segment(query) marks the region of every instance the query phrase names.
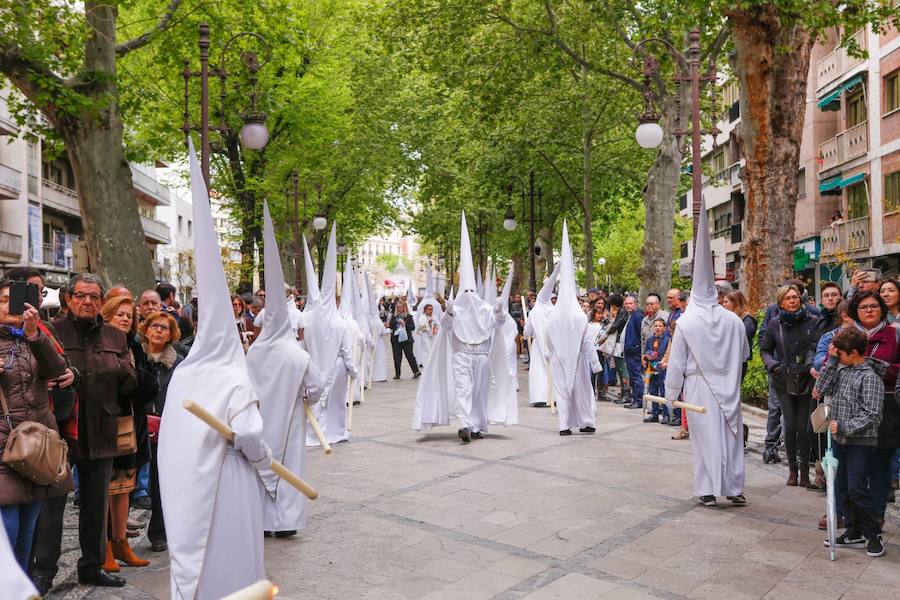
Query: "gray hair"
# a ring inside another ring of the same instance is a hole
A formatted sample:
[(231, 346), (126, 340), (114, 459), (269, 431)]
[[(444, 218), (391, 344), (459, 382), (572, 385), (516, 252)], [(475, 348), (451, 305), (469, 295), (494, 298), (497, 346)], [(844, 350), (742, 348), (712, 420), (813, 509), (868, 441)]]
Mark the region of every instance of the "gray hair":
[(72, 295), (74, 294), (76, 284), (80, 282), (87, 284), (94, 284), (99, 287), (101, 296), (105, 295), (105, 289), (102, 281), (100, 277), (94, 274), (85, 272), (77, 274), (71, 277), (67, 287), (67, 294)]

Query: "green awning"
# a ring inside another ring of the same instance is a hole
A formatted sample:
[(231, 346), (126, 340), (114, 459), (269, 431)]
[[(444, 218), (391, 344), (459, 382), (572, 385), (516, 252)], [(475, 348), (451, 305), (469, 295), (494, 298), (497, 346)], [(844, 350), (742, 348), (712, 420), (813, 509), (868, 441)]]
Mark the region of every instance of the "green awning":
[(841, 176), (836, 176), (822, 181), (821, 180), (819, 188), (821, 193), (831, 192), (838, 189), (838, 194), (841, 187)]
[(860, 73), (848, 80), (818, 101), (817, 106), (824, 111), (836, 111), (840, 109), (840, 98), (841, 94), (855, 87), (863, 82), (864, 73)]
[(864, 180), (865, 178), (865, 173), (858, 173), (840, 181), (840, 186), (841, 188), (849, 186)]

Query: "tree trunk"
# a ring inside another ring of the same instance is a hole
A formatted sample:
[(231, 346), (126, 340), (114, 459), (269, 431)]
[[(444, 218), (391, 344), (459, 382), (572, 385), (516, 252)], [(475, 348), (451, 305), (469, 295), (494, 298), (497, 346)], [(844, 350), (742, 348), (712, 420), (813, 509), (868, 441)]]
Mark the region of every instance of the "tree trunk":
[(641, 250), (642, 264), (638, 272), (641, 302), (651, 293), (665, 294), (670, 287), (673, 256), (673, 243), (676, 197), (681, 173), (682, 156), (675, 138), (667, 132), (674, 131), (675, 107), (674, 98), (667, 96), (661, 102), (663, 113), (665, 135), (656, 159), (648, 172), (647, 183), (644, 189), (645, 221), (644, 232), (644, 242)]
[(592, 230), (592, 159), (594, 123), (588, 89), (589, 73), (586, 65), (581, 66), (581, 79), (584, 90), (582, 101), (582, 117), (583, 135), (582, 140), (583, 162), (583, 191), (582, 206), (584, 214), (582, 225), (584, 238), (585, 278), (586, 289), (594, 288), (594, 254)]
[(521, 293), (522, 290), (525, 289), (527, 282), (525, 267), (525, 258), (522, 252), (513, 252), (510, 258), (513, 266), (513, 281), (511, 289), (511, 294)]
[(778, 10), (769, 3), (742, 10), (728, 11), (736, 53), (734, 69), (740, 81), (740, 106), (742, 118), (738, 142), (746, 163), (742, 171), (746, 192), (746, 226), (742, 248), (742, 284), (753, 312), (771, 300), (778, 285), (792, 274), (792, 252), (800, 149), (805, 113), (807, 80), (813, 36), (801, 26), (783, 23)]
[(540, 255), (536, 257), (535, 263), (536, 273), (535, 278), (537, 288), (535, 292), (539, 291), (545, 278), (549, 275), (553, 268), (552, 251), (553, 253), (553, 238), (554, 230), (552, 224), (541, 227), (538, 231), (536, 237), (535, 245), (540, 247), (541, 251)]

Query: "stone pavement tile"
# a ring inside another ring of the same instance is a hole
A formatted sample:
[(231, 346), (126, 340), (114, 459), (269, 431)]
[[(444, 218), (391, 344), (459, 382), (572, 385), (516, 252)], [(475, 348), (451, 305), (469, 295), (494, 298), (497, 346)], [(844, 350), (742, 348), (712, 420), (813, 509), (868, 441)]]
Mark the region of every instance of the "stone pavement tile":
[(596, 570), (625, 579), (634, 579), (647, 570), (655, 567), (655, 563), (640, 555), (634, 554), (629, 554), (623, 551), (610, 554), (595, 560), (585, 565), (589, 568)]
[(511, 576), (523, 580), (527, 579), (546, 570), (549, 565), (539, 561), (523, 558), (518, 556), (510, 555), (492, 564), (491, 569), (503, 574)]
[(590, 600), (598, 598), (617, 587), (613, 584), (578, 573), (569, 573), (532, 593), (525, 596), (523, 600)]
[[(729, 590), (747, 595), (753, 598), (761, 598), (780, 582), (790, 571), (786, 569), (755, 561), (738, 558), (736, 554), (726, 555), (727, 562), (718, 572), (707, 578), (706, 582), (691, 592), (690, 596), (705, 597), (712, 597), (716, 591)], [(728, 594), (718, 596), (723, 597)]]
[(558, 524), (548, 522), (538, 519), (537, 519), (514, 526), (499, 534), (491, 537), (495, 541), (524, 548), (541, 540), (551, 535), (555, 535), (561, 528)]
[(692, 573), (655, 566), (641, 574), (634, 581), (664, 592), (668, 592), (680, 595), (686, 595), (690, 590), (694, 589), (703, 583), (703, 579), (697, 577)]
[(647, 592), (639, 588), (632, 588), (624, 586), (617, 586), (599, 597), (603, 599), (614, 600), (655, 600), (663, 596)]
[(561, 559), (566, 559), (580, 553), (594, 545), (591, 541), (576, 541), (562, 537), (563, 532), (559, 532), (527, 545), (526, 549)]
[(459, 591), (463, 591), (462, 597), (466, 600), (486, 600), (520, 582), (520, 578), (502, 573), (488, 566), (458, 580), (449, 586), (457, 591), (457, 598), (460, 598)]
[(426, 562), (420, 566), (410, 567), (415, 571), (435, 578), (445, 582), (453, 582), (479, 570), (480, 566), (476, 564), (463, 562), (450, 558), (443, 557)]
[(842, 600), (883, 600), (900, 598), (900, 592), (896, 583), (890, 584), (874, 584), (867, 582), (857, 582), (850, 586), (846, 593), (842, 596)]

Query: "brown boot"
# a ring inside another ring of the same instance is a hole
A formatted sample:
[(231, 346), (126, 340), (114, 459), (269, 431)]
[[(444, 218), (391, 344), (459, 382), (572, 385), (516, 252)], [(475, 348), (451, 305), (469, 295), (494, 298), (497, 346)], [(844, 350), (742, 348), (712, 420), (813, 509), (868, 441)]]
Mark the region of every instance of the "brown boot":
[(800, 477), (799, 482), (799, 486), (806, 488), (810, 487), (810, 480), (809, 475), (808, 466), (804, 468), (801, 466), (799, 473)]
[(789, 476), (785, 485), (795, 487), (798, 485), (798, 470), (795, 466), (793, 467), (789, 467)]
[(113, 557), (123, 562), (128, 566), (135, 567), (143, 567), (148, 566), (150, 562), (140, 558), (135, 555), (127, 540), (112, 540), (111, 545)]
[(111, 542), (107, 541), (105, 562), (101, 568), (108, 573), (115, 573), (120, 571), (120, 567), (116, 561), (113, 552)]

